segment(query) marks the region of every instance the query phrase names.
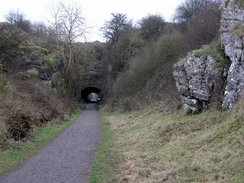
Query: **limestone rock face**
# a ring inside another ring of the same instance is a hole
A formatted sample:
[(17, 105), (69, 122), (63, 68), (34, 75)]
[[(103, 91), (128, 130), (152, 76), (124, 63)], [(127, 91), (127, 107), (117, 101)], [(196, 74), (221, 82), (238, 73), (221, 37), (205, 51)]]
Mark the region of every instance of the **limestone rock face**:
[(221, 100), (222, 108), (232, 108), (240, 99), (244, 97), (244, 7), (238, 4), (237, 0), (227, 0), (223, 2), (220, 32), (221, 46), (227, 58), (231, 61), (231, 65), (228, 71), (224, 68), (215, 68), (213, 67), (217, 60), (211, 56), (196, 58), (190, 52), (184, 61), (180, 62), (175, 65), (173, 74), (176, 81), (176, 85), (180, 94), (184, 108), (189, 108), (193, 111), (201, 110), (205, 105), (214, 100)]
[(221, 43), (226, 55), (230, 58), (231, 62), (230, 68), (228, 72), (227, 83), (225, 90), (225, 94), (224, 99), (222, 106), (225, 108), (231, 108), (238, 100), (244, 96), (244, 54), (243, 50), (244, 40), (244, 33), (239, 31), (243, 30), (244, 22), (244, 11), (243, 7), (239, 6), (236, 0), (229, 0), (223, 8), (221, 22), (221, 29), (220, 27), (221, 35)]
[(175, 64), (173, 73), (176, 83), (177, 88), (182, 100), (184, 110), (185, 109), (189, 109), (193, 112), (199, 111), (206, 107), (212, 100), (212, 99), (222, 95), (225, 83), (227, 72), (223, 67), (215, 68), (215, 64), (219, 61), (210, 56), (206, 57), (202, 56), (199, 58), (195, 57), (192, 53), (188, 53), (186, 59), (182, 61)]

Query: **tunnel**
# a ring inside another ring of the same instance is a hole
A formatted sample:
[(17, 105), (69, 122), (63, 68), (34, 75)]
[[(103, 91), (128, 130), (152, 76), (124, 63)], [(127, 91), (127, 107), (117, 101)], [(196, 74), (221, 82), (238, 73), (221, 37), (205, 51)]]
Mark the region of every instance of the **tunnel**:
[(87, 103), (95, 103), (100, 101), (101, 99), (101, 90), (99, 88), (93, 87), (88, 87), (84, 89), (81, 92), (81, 98)]

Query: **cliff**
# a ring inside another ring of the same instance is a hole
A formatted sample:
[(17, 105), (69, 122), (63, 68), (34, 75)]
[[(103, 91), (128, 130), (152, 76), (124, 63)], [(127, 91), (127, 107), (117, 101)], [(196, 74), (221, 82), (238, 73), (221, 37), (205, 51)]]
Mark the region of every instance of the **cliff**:
[[(214, 50), (211, 46), (208, 46), (208, 51), (196, 51), (189, 53), (185, 59), (175, 64), (173, 73), (178, 91), (181, 97), (184, 109), (189, 109), (193, 112), (195, 112), (206, 108), (214, 102), (220, 103), (221, 108), (230, 108), (240, 100), (244, 95), (244, 53), (243, 49), (244, 41), (244, 7), (236, 0), (230, 0), (223, 2), (222, 11), (220, 33), (220, 44), (215, 44)], [(230, 66), (228, 66), (228, 59), (230, 62)], [(202, 56), (198, 54), (202, 52)]]

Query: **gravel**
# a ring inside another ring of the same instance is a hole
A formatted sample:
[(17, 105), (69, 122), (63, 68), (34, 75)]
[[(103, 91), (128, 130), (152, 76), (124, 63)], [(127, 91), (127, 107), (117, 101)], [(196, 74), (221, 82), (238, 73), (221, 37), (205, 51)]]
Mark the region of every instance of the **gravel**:
[(0, 183), (85, 183), (88, 181), (89, 171), (95, 152), (99, 139), (100, 134), (99, 127), (99, 117), (96, 108), (96, 104), (87, 104), (84, 110), (80, 116), (76, 119), (74, 123), (67, 128), (54, 139), (46, 146), (42, 148), (39, 152), (35, 154), (8, 172), (0, 178)]

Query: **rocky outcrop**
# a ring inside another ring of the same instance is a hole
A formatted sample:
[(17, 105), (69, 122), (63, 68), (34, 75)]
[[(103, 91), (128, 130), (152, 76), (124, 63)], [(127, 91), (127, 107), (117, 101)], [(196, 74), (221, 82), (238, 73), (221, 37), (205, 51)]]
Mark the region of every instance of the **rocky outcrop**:
[(207, 108), (209, 103), (218, 97), (222, 95), (227, 74), (227, 70), (222, 67), (215, 67), (217, 60), (211, 56), (206, 57), (202, 56), (199, 58), (195, 57), (192, 53), (188, 53), (188, 55), (186, 59), (179, 62), (175, 64), (173, 73), (176, 83), (177, 88), (182, 100), (184, 110), (185, 109), (189, 109), (193, 112), (196, 112), (205, 108)]
[(227, 84), (225, 90), (225, 94), (222, 106), (225, 108), (231, 108), (238, 100), (244, 96), (244, 52), (243, 48), (244, 44), (244, 32), (243, 28), (244, 24), (244, 11), (243, 7), (238, 4), (236, 0), (230, 0), (224, 4), (223, 7), (221, 22), (221, 29), (220, 27), (221, 35), (221, 42), (226, 54), (231, 60), (231, 65), (228, 74), (227, 80)]
[(221, 46), (227, 58), (231, 61), (231, 65), (227, 71), (225, 68), (218, 67), (217, 70), (214, 66), (218, 60), (211, 56), (196, 58), (193, 54), (189, 53), (186, 59), (180, 62), (175, 65), (173, 74), (176, 81), (176, 85), (180, 94), (184, 108), (189, 108), (193, 111), (198, 111), (207, 106), (206, 104), (210, 103), (214, 100), (221, 100), (222, 108), (231, 108), (239, 100), (244, 97), (244, 21), (244, 8), (235, 0), (226, 0), (223, 4), (220, 33), (221, 42)]
[(38, 71), (38, 78), (42, 80), (48, 81), (51, 80), (52, 76), (52, 70), (48, 68), (36, 67)]

